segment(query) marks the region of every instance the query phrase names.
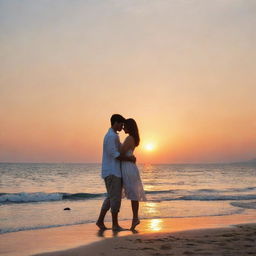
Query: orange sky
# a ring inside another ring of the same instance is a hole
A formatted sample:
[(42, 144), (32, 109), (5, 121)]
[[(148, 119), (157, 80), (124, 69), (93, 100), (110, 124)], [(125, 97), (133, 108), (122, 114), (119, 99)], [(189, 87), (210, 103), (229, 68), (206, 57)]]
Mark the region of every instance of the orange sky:
[[(207, 1), (203, 0), (145, 1), (63, 1), (7, 1), (0, 1), (1, 66), (0, 85), (0, 161), (15, 162), (100, 162), (103, 137), (109, 126), (109, 119), (112, 113), (119, 113), (136, 119), (139, 126), (142, 142), (136, 153), (139, 162), (162, 163), (201, 162), (218, 162), (248, 160), (256, 157), (256, 88), (255, 84), (256, 78), (256, 30), (255, 1), (231, 0)], [(155, 150), (148, 152), (143, 149), (143, 145), (149, 142), (155, 143)], [(122, 141), (126, 135), (121, 134)]]

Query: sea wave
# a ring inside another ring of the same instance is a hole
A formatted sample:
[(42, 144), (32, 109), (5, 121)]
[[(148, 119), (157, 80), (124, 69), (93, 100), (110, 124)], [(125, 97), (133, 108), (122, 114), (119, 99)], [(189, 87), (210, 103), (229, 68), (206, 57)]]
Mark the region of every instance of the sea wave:
[[(207, 201), (230, 200), (249, 200), (256, 199), (256, 194), (253, 192), (256, 191), (256, 187), (249, 187), (247, 188), (236, 188), (221, 190), (209, 189), (187, 190), (177, 189), (172, 190), (168, 190), (146, 191), (147, 196), (149, 201), (163, 201), (182, 200)], [(47, 202), (51, 201), (74, 200), (87, 200), (101, 198), (105, 197), (107, 193), (62, 193), (64, 192), (46, 193), (42, 192), (30, 193), (23, 192), (21, 193), (0, 193), (0, 204), (19, 203)]]
[(256, 201), (251, 201), (253, 202), (231, 202), (231, 205), (242, 208), (247, 209), (256, 209)]
[(20, 203), (41, 202), (51, 201), (72, 200), (82, 200), (91, 199), (104, 196), (105, 195), (104, 193), (100, 194), (82, 193), (76, 193), (72, 194), (66, 193), (46, 193), (42, 192), (32, 193), (27, 193), (23, 192), (25, 193), (1, 193), (0, 196), (0, 203), (4, 204), (5, 203)]
[[(169, 199), (172, 200), (183, 200), (200, 201), (209, 201), (234, 200), (249, 200), (256, 199), (256, 195), (250, 194), (246, 194), (248, 195), (196, 195), (184, 196), (174, 199)], [(166, 201), (169, 201), (167, 198)]]

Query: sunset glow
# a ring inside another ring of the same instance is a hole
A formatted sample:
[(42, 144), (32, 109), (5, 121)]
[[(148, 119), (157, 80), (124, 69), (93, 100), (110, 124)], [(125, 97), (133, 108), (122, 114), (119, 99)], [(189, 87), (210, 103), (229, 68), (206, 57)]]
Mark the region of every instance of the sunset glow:
[[(256, 50), (256, 5), (251, 1), (195, 1), (110, 1), (30, 1), (24, 0), (21, 5), (19, 1), (3, 1), (1, 5), (1, 36), (0, 116), (1, 120), (0, 139), (0, 161), (9, 162), (101, 162), (102, 154), (102, 140), (110, 125), (110, 116), (114, 113), (119, 113), (128, 118), (134, 118), (138, 124), (141, 139), (141, 143), (135, 152), (138, 161), (143, 163), (228, 162), (248, 160), (256, 158), (256, 100), (256, 74), (255, 70)], [(127, 135), (121, 132), (120, 137), (122, 142)]]
[(146, 151), (152, 151), (156, 148), (155, 147), (153, 143), (147, 143), (147, 145), (146, 143), (144, 147)]

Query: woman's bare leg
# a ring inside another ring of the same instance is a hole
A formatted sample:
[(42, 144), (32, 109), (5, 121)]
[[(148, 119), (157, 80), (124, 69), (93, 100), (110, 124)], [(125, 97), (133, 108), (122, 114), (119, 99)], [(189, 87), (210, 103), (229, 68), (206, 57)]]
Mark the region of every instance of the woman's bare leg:
[(133, 230), (134, 230), (136, 226), (140, 223), (138, 216), (139, 206), (139, 201), (135, 201), (131, 200), (131, 204), (132, 208), (133, 216), (132, 224), (130, 229)]

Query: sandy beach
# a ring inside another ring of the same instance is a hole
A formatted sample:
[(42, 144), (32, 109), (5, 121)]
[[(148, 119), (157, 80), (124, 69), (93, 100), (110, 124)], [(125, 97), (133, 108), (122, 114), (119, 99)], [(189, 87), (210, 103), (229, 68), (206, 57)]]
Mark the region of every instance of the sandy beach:
[(158, 234), (151, 234), (108, 239), (91, 245), (74, 249), (54, 253), (40, 254), (42, 256), (59, 256), (61, 255), (66, 256), (71, 255), (78, 256), (86, 255), (90, 256), (97, 255), (113, 255), (128, 256), (132, 255), (159, 256), (175, 255), (179, 256), (184, 255), (211, 255), (215, 256), (224, 255), (256, 255), (256, 249), (255, 245), (256, 237), (256, 224), (245, 224), (229, 228), (207, 229), (189, 231), (172, 233)]
[[(140, 226), (138, 226), (137, 233), (133, 233), (129, 231), (114, 233), (110, 230), (100, 233), (94, 224), (87, 224), (45, 229), (15, 232), (1, 235), (0, 250), (1, 255), (9, 256), (42, 255), (127, 255), (134, 254), (135, 250), (137, 255), (256, 255), (255, 243), (256, 237), (255, 210), (249, 210), (246, 215), (239, 214), (235, 215), (211, 217), (154, 219), (142, 220)], [(129, 227), (130, 221), (121, 221), (122, 227)], [(106, 224), (110, 227), (110, 222)]]

